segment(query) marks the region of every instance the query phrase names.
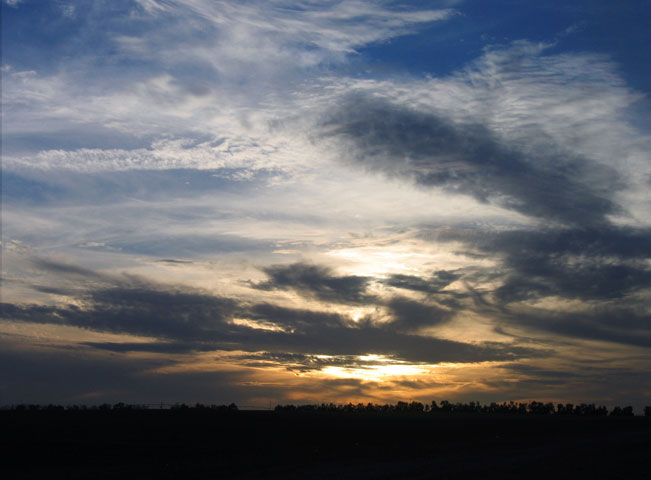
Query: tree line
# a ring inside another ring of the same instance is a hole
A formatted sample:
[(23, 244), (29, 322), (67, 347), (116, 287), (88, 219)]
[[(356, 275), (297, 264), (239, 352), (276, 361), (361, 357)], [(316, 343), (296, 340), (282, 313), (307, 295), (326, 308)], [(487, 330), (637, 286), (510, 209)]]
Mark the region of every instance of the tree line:
[[(619, 417), (634, 416), (633, 406), (614, 406), (610, 410), (604, 405), (586, 404), (558, 403), (533, 401), (526, 403), (507, 402), (483, 404), (479, 402), (455, 403), (444, 400), (439, 403), (435, 400), (428, 404), (415, 401), (409, 402), (400, 401), (395, 404), (353, 403), (341, 404), (329, 403), (296, 405), (288, 404), (275, 406), (274, 413), (332, 413), (419, 414), (454, 413), (492, 414), (539, 415), (572, 416), (604, 416)], [(38, 411), (51, 412), (78, 411), (118, 412), (168, 409), (174, 411), (197, 411), (231, 413), (239, 411), (235, 402), (228, 405), (207, 405), (199, 403), (188, 405), (184, 403), (166, 404), (127, 404), (120, 402), (115, 404), (87, 405), (54, 405), (22, 404), (1, 407), (1, 411), (32, 412)], [(643, 412), (645, 417), (651, 417), (651, 406), (645, 406)]]
[[(453, 413), (500, 414), (539, 415), (605, 416), (634, 416), (633, 407), (629, 406), (624, 407), (616, 406), (609, 410), (606, 406), (599, 406), (583, 403), (575, 405), (570, 403), (560, 403), (556, 404), (549, 402), (545, 403), (536, 401), (525, 403), (508, 402), (484, 404), (478, 402), (454, 403), (444, 400), (439, 403), (433, 401), (429, 404), (424, 404), (420, 402), (406, 402), (400, 401), (395, 404), (386, 404), (360, 403), (336, 404), (332, 403), (316, 405), (277, 405), (275, 411), (284, 413), (299, 412), (335, 412), (358, 413), (407, 413), (420, 414)], [(646, 406), (644, 410), (644, 416), (651, 417), (651, 406)]]
[(29, 411), (62, 412), (67, 411), (85, 411), (106, 412), (111, 411), (120, 412), (168, 409), (174, 411), (184, 411), (188, 410), (197, 411), (232, 412), (238, 411), (238, 406), (234, 403), (227, 405), (206, 405), (199, 403), (188, 405), (184, 403), (179, 403), (169, 404), (165, 403), (147, 404), (128, 404), (120, 402), (115, 404), (106, 403), (98, 405), (71, 405), (65, 406), (53, 404), (44, 405), (34, 404), (22, 404), (0, 407), (0, 410), (18, 411), (22, 412)]

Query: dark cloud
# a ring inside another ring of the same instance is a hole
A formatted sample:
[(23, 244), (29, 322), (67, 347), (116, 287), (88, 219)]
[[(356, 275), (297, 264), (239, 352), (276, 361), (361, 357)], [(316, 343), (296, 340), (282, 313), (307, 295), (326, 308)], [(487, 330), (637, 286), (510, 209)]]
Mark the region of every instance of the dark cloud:
[(620, 343), (635, 346), (651, 348), (651, 316), (646, 305), (639, 305), (637, 309), (627, 305), (614, 305), (610, 306), (603, 306), (584, 312), (573, 313), (539, 310), (518, 315), (514, 317), (506, 317), (511, 323), (531, 329), (552, 333), (566, 337)]
[(325, 312), (302, 309), (287, 308), (267, 303), (258, 303), (247, 308), (242, 313), (249, 318), (278, 326), (295, 333), (307, 332), (316, 328), (337, 328), (344, 327), (350, 323), (350, 319), (334, 313)]
[(528, 230), (517, 230), (501, 232), (488, 232), (465, 230), (447, 230), (434, 233), (430, 238), (436, 241), (456, 240), (464, 242), (470, 249), (481, 252), (490, 258), (501, 260), (497, 277), (504, 283), (494, 291), (500, 302), (528, 301), (547, 296), (559, 296), (567, 298), (587, 300), (606, 300), (624, 298), (631, 293), (651, 286), (651, 271), (646, 260), (651, 256), (651, 230), (603, 225), (598, 228), (575, 228)]
[(276, 245), (272, 242), (263, 241), (232, 235), (219, 235), (213, 234), (207, 235), (194, 233), (185, 235), (170, 235), (158, 238), (153, 238), (146, 236), (139, 238), (130, 235), (127, 241), (116, 240), (110, 243), (109, 247), (125, 252), (156, 256), (174, 255), (191, 257), (203, 253), (222, 253), (272, 250)]
[(369, 303), (370, 297), (365, 292), (371, 278), (356, 276), (334, 276), (331, 270), (326, 267), (301, 263), (295, 263), (290, 265), (276, 265), (267, 267), (262, 270), (270, 277), (268, 281), (257, 284), (256, 288), (267, 290), (278, 289), (291, 289), (304, 296), (330, 302), (352, 304)]
[(451, 271), (441, 270), (434, 273), (432, 277), (428, 279), (410, 275), (393, 274), (382, 283), (392, 287), (415, 291), (432, 294), (440, 293), (442, 289), (459, 278), (459, 274)]
[(291, 352), (309, 355), (360, 355), (375, 354), (391, 356), (399, 360), (415, 362), (437, 363), (442, 361), (461, 362), (474, 362), (542, 355), (542, 351), (501, 344), (471, 344), (409, 334), (397, 329), (393, 322), (376, 324), (369, 319), (355, 323), (346, 317), (326, 312), (312, 312), (262, 304), (252, 306), (246, 311), (241, 311), (240, 316), (252, 312), (251, 317), (264, 323), (270, 323), (280, 327), (285, 331), (276, 331), (242, 328), (230, 332), (226, 343), (234, 346), (230, 348), (249, 351)]
[(534, 259), (541, 262), (530, 261), (526, 266), (535, 272), (522, 272), (522, 268), (515, 270), (495, 292), (498, 298), (505, 302), (524, 301), (547, 296), (561, 296), (567, 298), (590, 299), (600, 299), (621, 298), (638, 289), (651, 286), (651, 272), (643, 266), (634, 266), (587, 260), (573, 263), (571, 259), (560, 260), (540, 259)]
[(105, 279), (106, 277), (92, 270), (75, 265), (54, 261), (44, 258), (35, 258), (30, 262), (39, 270), (70, 277), (70, 276), (77, 277), (84, 277), (87, 279)]
[[(635, 231), (630, 234), (612, 232), (596, 237), (572, 230), (554, 231), (544, 232), (502, 232), (494, 234), (447, 234), (449, 239), (463, 238), (468, 246), (497, 255), (503, 262), (496, 272), (463, 273), (471, 304), (440, 302), (447, 295), (429, 294), (426, 301), (397, 296), (381, 299), (366, 295), (364, 288), (371, 279), (363, 277), (335, 277), (326, 269), (295, 264), (286, 268), (272, 267), (278, 284), (300, 289), (308, 298), (318, 295), (332, 299), (348, 298), (385, 308), (392, 321), (382, 322), (370, 317), (354, 322), (350, 317), (332, 312), (282, 307), (271, 303), (247, 303), (181, 287), (165, 287), (134, 277), (109, 277), (55, 262), (41, 262), (49, 271), (76, 278), (84, 275), (96, 281), (85, 290), (66, 291), (79, 300), (68, 306), (2, 304), (2, 317), (18, 321), (69, 325), (100, 331), (150, 336), (159, 341), (151, 344), (89, 344), (96, 348), (114, 351), (140, 351), (178, 353), (195, 351), (232, 350), (310, 355), (364, 355), (372, 353), (392, 356), (399, 360), (434, 363), (444, 361), (466, 362), (508, 359), (540, 355), (542, 351), (497, 344), (467, 344), (418, 335), (419, 330), (448, 322), (467, 308), (494, 320), (496, 329), (516, 337), (523, 331), (551, 333), (557, 338), (598, 340), (645, 347), (651, 347), (651, 321), (642, 301), (629, 298), (625, 304), (621, 300), (629, 289), (638, 289), (648, 284), (648, 270), (635, 266), (635, 254), (645, 254), (644, 236)], [(526, 302), (546, 295), (563, 296), (593, 302), (582, 313), (523, 308)], [(415, 291), (436, 289), (459, 277), (460, 273), (438, 272), (429, 279), (394, 276), (386, 280), (389, 284), (416, 286)], [(616, 258), (625, 263), (618, 268), (636, 271), (638, 276), (628, 275), (628, 282), (613, 274)], [(261, 328), (234, 323), (233, 318), (248, 319)], [(502, 283), (491, 290), (481, 284), (489, 280)], [(594, 255), (580, 261), (572, 259), (581, 252)], [(617, 244), (620, 239), (628, 241), (628, 249)], [(352, 284), (353, 292), (345, 292), (342, 286)], [(474, 281), (480, 282), (481, 292), (471, 286)], [(588, 260), (592, 262), (589, 270), (583, 271)]]
[(36, 291), (43, 293), (58, 295), (70, 295), (75, 293), (78, 290), (74, 288), (62, 287), (55, 287), (44, 285), (46, 286), (40, 285), (32, 285), (31, 288)]
[(156, 369), (174, 363), (169, 359), (136, 358), (132, 356), (100, 355), (86, 348), (64, 351), (45, 348), (29, 349), (16, 349), (7, 344), (0, 344), (0, 404), (36, 403), (41, 404), (93, 404), (125, 402), (130, 403), (143, 403), (160, 402), (172, 404), (177, 402), (215, 404), (235, 402), (239, 405), (250, 403), (253, 397), (281, 398), (284, 393), (278, 386), (268, 386), (242, 385), (242, 374), (233, 372), (208, 372), (156, 373)]
[(503, 367), (511, 371), (521, 374), (529, 376), (551, 379), (559, 379), (571, 377), (579, 377), (582, 375), (577, 371), (561, 370), (545, 368), (527, 364), (515, 363), (513, 364), (504, 365)]
[(1, 304), (2, 317), (25, 322), (67, 325), (107, 332), (150, 336), (165, 339), (200, 341), (205, 335), (212, 336), (228, 327), (224, 321), (231, 316), (237, 304), (232, 300), (196, 293), (163, 290), (156, 287), (135, 286), (129, 287), (118, 286), (85, 291), (79, 299), (84, 304), (83, 308), (75, 304), (61, 306)]
[[(161, 286), (141, 278), (97, 276), (103, 281), (77, 293), (76, 303), (60, 305), (26, 305), (7, 303), (1, 305), (2, 317), (15, 321), (75, 326), (97, 331), (148, 336), (158, 340), (155, 344), (87, 343), (95, 348), (113, 351), (140, 351), (178, 353), (192, 351), (220, 350), (257, 352), (264, 351), (276, 354), (290, 352), (301, 355), (353, 355), (380, 354), (411, 362), (472, 362), (510, 359), (541, 355), (541, 351), (503, 344), (471, 344), (415, 335), (407, 332), (422, 326), (438, 324), (450, 317), (448, 312), (436, 306), (418, 304), (405, 299), (395, 299), (387, 305), (396, 320), (389, 323), (378, 323), (369, 318), (357, 322), (336, 313), (287, 308), (267, 303), (247, 303), (181, 287)], [(264, 328), (254, 328), (233, 322), (234, 318), (249, 319)], [(66, 270), (55, 265), (48, 265), (53, 270)]]
[(431, 380), (417, 380), (402, 379), (398, 380), (391, 380), (390, 383), (391, 388), (399, 387), (412, 389), (416, 390), (420, 390), (429, 389), (433, 387), (448, 386), (448, 383), (444, 383), (438, 382)]
[(455, 312), (432, 305), (402, 297), (395, 297), (390, 300), (386, 304), (394, 319), (390, 327), (400, 330), (413, 331), (423, 327), (428, 327), (437, 325), (450, 321)]
[(211, 351), (216, 349), (215, 343), (185, 342), (155, 341), (153, 342), (83, 342), (83, 345), (97, 349), (115, 352), (140, 352), (159, 353), (178, 354), (202, 351)]
[(391, 356), (397, 359), (413, 362), (436, 363), (445, 361), (454, 362), (471, 362), (492, 361), (540, 355), (540, 351), (508, 345), (499, 345), (471, 344), (415, 335), (404, 334), (387, 328), (366, 326), (361, 328), (333, 327), (325, 328), (314, 328), (308, 332), (289, 334), (276, 332), (262, 333), (258, 331), (246, 335), (247, 342), (240, 347), (249, 350), (280, 350), (312, 354), (335, 355), (358, 355), (375, 354)]
[(324, 136), (334, 136), (350, 140), (354, 146), (352, 155), (355, 162), (373, 171), (410, 179), (420, 185), (442, 187), (452, 192), (470, 195), (483, 202), (490, 201), (528, 215), (569, 225), (597, 225), (603, 223), (606, 215), (616, 213), (619, 209), (610, 195), (621, 186), (617, 172), (611, 168), (550, 148), (546, 151), (527, 155), (502, 143), (483, 125), (459, 125), (435, 114), (418, 112), (374, 97), (353, 96), (324, 122)]
[[(125, 300), (122, 307), (113, 309), (101, 307), (83, 309), (71, 306), (62, 307), (28, 306), (2, 304), (2, 318), (18, 321), (75, 326), (99, 331), (145, 335), (164, 340), (157, 345), (129, 343), (125, 345), (110, 343), (89, 343), (97, 348), (115, 351), (140, 351), (176, 353), (197, 350), (230, 350), (288, 352), (309, 355), (355, 355), (378, 354), (392, 356), (400, 360), (431, 363), (496, 361), (541, 355), (541, 351), (508, 345), (492, 344), (471, 344), (396, 332), (394, 328), (365, 324), (360, 327), (338, 325), (331, 314), (278, 308), (253, 309), (258, 320), (283, 326), (299, 323), (300, 328), (295, 331), (275, 331), (230, 324), (221, 316), (224, 306), (219, 298), (213, 303), (204, 299), (205, 309), (195, 306), (195, 311), (188, 316), (165, 312), (165, 306), (154, 302), (145, 309), (141, 291), (131, 297), (139, 297), (132, 312), (124, 308)], [(178, 299), (183, 297), (164, 297), (157, 292), (148, 298), (154, 301)], [(246, 315), (247, 309), (239, 309), (238, 316)], [(303, 316), (309, 317), (306, 321), (297, 322)], [(194, 298), (188, 294), (187, 300)]]
[[(385, 280), (355, 276), (335, 276), (330, 269), (320, 266), (297, 263), (289, 265), (278, 265), (265, 268), (264, 272), (270, 277), (268, 281), (256, 284), (254, 288), (265, 289), (291, 289), (306, 297), (337, 303), (384, 306), (395, 320), (389, 326), (393, 329), (409, 331), (421, 327), (432, 326), (450, 320), (454, 312), (435, 305), (411, 300), (404, 297), (396, 296), (386, 300), (367, 294), (366, 290), (369, 284), (374, 281), (393, 287), (433, 294), (440, 293), (440, 290), (459, 277), (456, 273), (445, 271), (438, 271), (429, 279), (404, 275), (393, 275)], [(306, 322), (314, 324), (314, 313), (310, 312), (291, 311), (267, 304), (255, 305), (251, 312), (255, 314), (262, 313), (280, 321), (284, 325), (299, 330)], [(321, 324), (344, 325), (351, 322), (336, 315), (325, 316), (319, 313), (318, 320)], [(453, 308), (458, 307), (454, 300), (443, 299), (440, 303)]]
[[(651, 269), (647, 261), (651, 256), (651, 230), (647, 229), (604, 224), (588, 227), (523, 229), (503, 231), (486, 231), (467, 229), (434, 229), (422, 234), (423, 238), (438, 242), (461, 241), (469, 253), (478, 253), (497, 262), (497, 267), (477, 268), (474, 273), (464, 273), (463, 279), (469, 288), (482, 289), (481, 302), (475, 302), (474, 308), (495, 320), (497, 329), (505, 325), (532, 332), (552, 333), (558, 342), (560, 338), (598, 340), (645, 347), (651, 346), (651, 317), (648, 310), (648, 290), (651, 286)], [(545, 297), (557, 297), (584, 302), (583, 312), (564, 312), (562, 308), (555, 311), (527, 308), (526, 305)]]
[[(269, 281), (255, 285), (259, 289), (288, 288), (294, 290), (307, 297), (337, 303), (383, 305), (394, 319), (386, 328), (408, 332), (423, 327), (433, 326), (450, 320), (454, 312), (437, 306), (397, 296), (385, 301), (366, 293), (366, 288), (373, 278), (353, 276), (334, 276), (331, 271), (325, 267), (296, 263), (288, 266), (281, 265), (273, 266), (263, 269), (270, 277)], [(318, 324), (339, 327), (352, 323), (338, 315), (286, 309), (268, 304), (262, 304), (252, 307), (251, 313), (258, 314), (274, 323), (300, 331), (306, 326)], [(459, 275), (441, 270), (428, 280), (413, 276), (395, 275), (386, 280), (384, 284), (420, 291), (435, 293), (456, 279)]]
[[(651, 373), (643, 368), (636, 368), (616, 366), (622, 359), (609, 359), (601, 361), (599, 367), (585, 367), (580, 360), (574, 361), (565, 368), (547, 368), (543, 365), (514, 363), (501, 366), (514, 374), (507, 373), (503, 380), (482, 381), (494, 391), (488, 394), (494, 396), (496, 391), (499, 398), (541, 398), (548, 397), (555, 398), (559, 401), (577, 404), (582, 403), (592, 403), (609, 405), (618, 404), (634, 404), (640, 413), (651, 397), (645, 387), (651, 379)], [(496, 401), (487, 399), (483, 401)]]
[(598, 228), (576, 228), (525, 230), (513, 230), (496, 233), (476, 232), (465, 238), (452, 231), (449, 232), (449, 239), (462, 239), (485, 251), (494, 252), (513, 252), (512, 255), (519, 253), (525, 258), (539, 252), (544, 255), (555, 254), (566, 254), (593, 257), (617, 256), (623, 259), (634, 259), (651, 255), (651, 230), (626, 227), (618, 227), (610, 225), (603, 225)]

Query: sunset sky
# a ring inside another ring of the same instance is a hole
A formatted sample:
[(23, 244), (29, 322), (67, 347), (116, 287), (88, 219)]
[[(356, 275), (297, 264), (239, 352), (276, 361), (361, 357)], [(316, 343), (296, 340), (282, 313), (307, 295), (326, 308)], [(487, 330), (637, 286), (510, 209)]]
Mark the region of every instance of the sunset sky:
[(256, 407), (283, 403), (436, 401), (556, 401), (651, 406), (651, 29), (651, 3), (644, 1), (546, 1), (484, 0), (412, 2), (371, 1), (63, 0), (2, 0), (2, 320), (0, 324), (0, 403), (228, 403)]

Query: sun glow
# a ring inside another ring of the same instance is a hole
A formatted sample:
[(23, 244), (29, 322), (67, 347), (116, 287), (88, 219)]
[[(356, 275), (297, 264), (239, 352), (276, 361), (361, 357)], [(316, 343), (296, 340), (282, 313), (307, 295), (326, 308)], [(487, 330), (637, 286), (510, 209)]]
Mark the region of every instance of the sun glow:
[(320, 371), (321, 374), (331, 377), (340, 378), (352, 378), (370, 381), (381, 381), (391, 377), (419, 376), (429, 374), (428, 365), (411, 364), (400, 362), (387, 356), (372, 354), (356, 357), (359, 363), (348, 366), (327, 366)]
[(413, 376), (426, 374), (428, 370), (412, 365), (377, 365), (361, 368), (327, 367), (322, 370), (322, 373), (328, 376), (339, 378), (353, 378), (370, 381), (380, 381), (392, 376)]

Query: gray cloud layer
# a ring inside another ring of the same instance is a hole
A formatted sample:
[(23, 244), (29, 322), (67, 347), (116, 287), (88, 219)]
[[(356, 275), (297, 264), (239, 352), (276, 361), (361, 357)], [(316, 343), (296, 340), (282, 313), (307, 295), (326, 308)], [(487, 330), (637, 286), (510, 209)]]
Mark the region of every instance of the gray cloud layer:
[(270, 277), (268, 281), (259, 284), (255, 287), (265, 290), (290, 288), (304, 295), (308, 295), (323, 301), (330, 302), (354, 304), (359, 303), (368, 303), (371, 299), (365, 292), (371, 278), (356, 276), (334, 276), (330, 270), (322, 266), (311, 265), (302, 263), (297, 263), (290, 265), (278, 265), (266, 267), (262, 270)]
[[(158, 344), (118, 344), (87, 343), (92, 346), (116, 351), (123, 350), (160, 351), (242, 350), (252, 352), (341, 355), (381, 354), (413, 362), (473, 362), (491, 360), (501, 360), (540, 355), (542, 352), (506, 344), (489, 343), (472, 344), (410, 334), (413, 328), (444, 322), (451, 316), (449, 311), (397, 297), (388, 302), (388, 307), (395, 317), (395, 322), (380, 325), (367, 318), (356, 323), (349, 318), (335, 313), (288, 308), (268, 303), (248, 303), (183, 288), (164, 287), (134, 277), (116, 278), (103, 276), (71, 266), (41, 261), (39, 265), (59, 274), (87, 275), (96, 283), (84, 291), (66, 291), (63, 287), (59, 293), (74, 294), (81, 305), (69, 304), (59, 306), (2, 304), (2, 317), (15, 321), (67, 325), (105, 332), (150, 336), (160, 340)], [(247, 318), (275, 328), (274, 330), (253, 328), (233, 323), (232, 318)]]
[(442, 270), (434, 273), (432, 277), (428, 279), (424, 279), (413, 275), (395, 274), (391, 275), (384, 283), (389, 286), (409, 290), (432, 294), (442, 293), (441, 290), (461, 276), (454, 272)]
[(651, 286), (651, 271), (646, 260), (651, 256), (651, 233), (648, 229), (603, 225), (598, 228), (593, 227), (524, 229), (501, 232), (489, 232), (473, 230), (451, 230), (426, 233), (424, 237), (436, 241), (462, 241), (469, 249), (503, 261), (500, 269), (504, 284), (495, 291), (502, 302), (523, 301), (548, 296), (559, 296), (572, 299), (595, 300), (618, 299)]
[(621, 185), (616, 171), (603, 165), (596, 164), (578, 156), (552, 149), (528, 156), (511, 147), (501, 144), (487, 128), (479, 124), (469, 125), (457, 125), (445, 118), (432, 113), (423, 113), (379, 99), (363, 96), (352, 96), (323, 123), (324, 137), (336, 136), (354, 145), (353, 160), (372, 171), (379, 171), (387, 175), (410, 179), (420, 185), (442, 187), (451, 192), (469, 195), (483, 202), (491, 201), (524, 214), (570, 225), (601, 225), (606, 215), (618, 212), (618, 206), (610, 197)]
[[(483, 305), (478, 308), (495, 319), (498, 324), (514, 326), (527, 330), (551, 333), (563, 337), (605, 341), (645, 347), (651, 347), (651, 313), (649, 309), (649, 289), (651, 285), (651, 269), (647, 263), (651, 253), (651, 235), (648, 230), (625, 227), (603, 226), (599, 229), (587, 228), (516, 230), (504, 232), (486, 232), (474, 230), (448, 230), (425, 234), (425, 238), (440, 241), (462, 241), (469, 250), (499, 261), (498, 267), (484, 269), (477, 274), (478, 285), (487, 277), (499, 284), (491, 288), (484, 287)], [(531, 303), (547, 297), (583, 302), (580, 312), (572, 312), (531, 307)], [(466, 281), (473, 282), (473, 277), (469, 274)]]

